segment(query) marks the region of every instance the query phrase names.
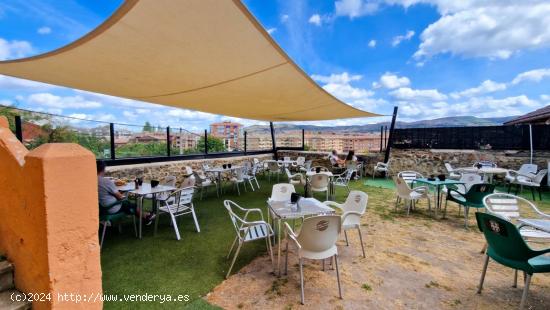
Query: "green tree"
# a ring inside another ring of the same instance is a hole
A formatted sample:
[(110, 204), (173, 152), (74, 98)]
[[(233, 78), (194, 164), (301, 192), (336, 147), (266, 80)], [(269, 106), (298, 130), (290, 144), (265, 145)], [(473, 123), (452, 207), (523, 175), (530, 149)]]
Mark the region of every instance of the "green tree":
[(154, 132), (154, 129), (152, 125), (147, 121), (146, 121), (143, 128), (143, 132)]
[(4, 116), (8, 119), (10, 130), (13, 132), (15, 132), (15, 116), (21, 115), (20, 114), (17, 110), (10, 108), (12, 107), (0, 106), (0, 116)]
[[(210, 153), (221, 152), (225, 152), (226, 148), (224, 142), (220, 139), (209, 135), (208, 140), (208, 152)], [(201, 153), (204, 152), (205, 146), (205, 141), (204, 137), (201, 137), (197, 145), (197, 153)]]

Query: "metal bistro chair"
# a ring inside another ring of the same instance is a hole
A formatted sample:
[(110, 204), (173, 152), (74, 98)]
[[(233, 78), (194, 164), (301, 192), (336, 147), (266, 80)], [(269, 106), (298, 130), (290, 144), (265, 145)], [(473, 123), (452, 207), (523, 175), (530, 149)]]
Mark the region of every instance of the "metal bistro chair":
[(305, 172), (310, 171), (312, 163), (312, 160), (309, 160), (305, 162), (303, 166), (299, 167), (299, 171), (301, 172)]
[(416, 179), (423, 178), (425, 177), (420, 173), (413, 171), (402, 171), (398, 173), (398, 178), (402, 178), (408, 185), (412, 186), (412, 185)]
[(354, 174), (357, 174), (356, 170), (348, 169), (343, 172), (343, 173), (336, 175), (333, 176), (334, 179), (333, 184), (334, 186), (345, 187), (349, 194), (350, 191), (349, 184), (349, 183), (352, 178)]
[(526, 302), (532, 277), (536, 273), (550, 273), (550, 256), (544, 254), (550, 253), (550, 248), (542, 250), (532, 250), (522, 237), (518, 228), (508, 221), (498, 216), (487, 213), (476, 212), (477, 226), (483, 233), (488, 245), (486, 256), (477, 293), (481, 294), (488, 265), (490, 258), (502, 265), (517, 270), (522, 270), (525, 276), (524, 287), (519, 309), (523, 309)]
[(285, 261), (285, 274), (288, 274), (288, 245), (290, 241), (297, 249), (297, 253), (299, 261), (300, 275), (301, 299), (301, 303), (305, 304), (304, 290), (303, 259), (323, 260), (324, 267), (324, 260), (328, 258), (334, 258), (338, 285), (339, 297), (342, 298), (342, 294), (339, 274), (338, 259), (338, 252), (336, 243), (341, 230), (341, 218), (336, 215), (327, 215), (325, 216), (318, 216), (310, 217), (305, 219), (298, 234), (285, 222), (285, 230), (287, 235), (287, 239)]
[[(247, 209), (243, 208), (231, 200), (225, 200), (224, 205), (228, 212), (235, 230), (236, 236), (232, 244), (227, 257), (228, 260), (233, 250), (233, 249), (238, 242), (238, 245), (227, 273), (225, 277), (228, 278), (236, 261), (241, 248), (244, 243), (250, 242), (262, 239), (265, 239), (267, 249), (269, 253), (273, 268), (274, 266), (274, 261), (270, 237), (274, 235), (274, 233), (270, 225), (264, 221), (262, 211), (256, 208), (252, 209)], [(253, 221), (248, 221), (248, 216), (254, 213), (259, 214), (261, 220)], [(243, 214), (241, 218), (235, 211)]]
[(254, 164), (253, 164), (251, 169), (244, 174), (243, 177), (249, 184), (252, 189), (252, 191), (255, 191), (252, 180), (253, 181), (254, 181), (258, 189), (260, 189), (260, 185), (259, 184), (256, 176), (258, 169), (258, 165)]
[[(548, 169), (542, 169), (534, 177), (530, 177), (526, 175), (517, 175), (514, 180), (510, 184), (511, 187), (512, 184), (516, 185), (516, 195), (523, 190), (523, 187), (527, 187), (531, 189), (532, 197), (535, 201), (535, 188), (539, 194), (539, 200), (542, 200), (541, 185), (542, 180), (548, 173)], [(510, 186), (508, 190), (510, 191)]]
[(195, 178), (195, 186), (200, 189), (200, 200), (202, 200), (203, 194), (205, 190), (207, 195), (208, 191), (208, 188), (214, 186), (215, 188), (216, 193), (217, 197), (219, 197), (219, 193), (218, 186), (219, 186), (215, 180), (206, 176), (202, 176), (200, 175), (195, 171), (193, 171), (193, 175)]
[(444, 163), (445, 169), (446, 169), (448, 174), (448, 178), (454, 180), (458, 180), (461, 178), (461, 174), (455, 171), (455, 170), (451, 165), (450, 163), (446, 162)]
[(240, 189), (239, 185), (242, 184), (246, 192), (247, 191), (246, 186), (246, 184), (242, 166), (238, 168), (234, 169), (229, 181), (234, 184), (234, 186), (237, 190), (238, 195), (240, 196)]
[(366, 257), (360, 226), (361, 225), (360, 221), (365, 212), (367, 208), (368, 201), (368, 197), (367, 193), (360, 191), (354, 191), (356, 190), (350, 192), (343, 205), (333, 201), (325, 201), (324, 204), (331, 207), (334, 207), (342, 211), (342, 228), (344, 232), (347, 247), (349, 244), (348, 237), (346, 231), (352, 229), (357, 229), (359, 236), (361, 244), (362, 249), (363, 257)]
[(188, 214), (191, 214), (193, 218), (196, 230), (196, 231), (200, 233), (200, 229), (199, 225), (194, 208), (192, 200), (194, 192), (194, 187), (188, 187), (186, 188), (182, 188), (172, 192), (159, 208), (157, 210), (155, 221), (154, 234), (156, 234), (160, 215), (164, 213), (169, 214), (171, 219), (172, 225), (174, 229), (176, 235), (176, 239), (179, 240), (181, 239), (179, 229), (177, 225), (177, 217)]
[(458, 204), (459, 208), (462, 206), (465, 208), (464, 213), (464, 225), (467, 230), (468, 226), (468, 217), (470, 208), (474, 208), (479, 209), (484, 208), (483, 199), (486, 196), (493, 193), (495, 188), (495, 184), (483, 183), (479, 184), (474, 184), (466, 193), (462, 193), (455, 189), (449, 189), (446, 197), (445, 208), (445, 212), (446, 212), (448, 200), (454, 202)]
[(374, 166), (373, 171), (373, 179), (374, 179), (377, 172), (382, 173), (382, 172), (386, 174), (385, 175), (386, 179), (389, 175), (390, 165), (391, 158), (387, 163), (379, 162)]

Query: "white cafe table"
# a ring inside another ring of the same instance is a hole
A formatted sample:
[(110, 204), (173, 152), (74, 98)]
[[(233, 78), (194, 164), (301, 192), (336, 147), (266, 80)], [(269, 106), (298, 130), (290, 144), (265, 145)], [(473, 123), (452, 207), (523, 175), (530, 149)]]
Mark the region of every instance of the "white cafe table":
[(483, 176), (483, 180), (486, 182), (491, 182), (493, 177), (493, 175), (502, 174), (506, 174), (508, 171), (508, 169), (491, 167), (484, 167), (477, 169), (479, 168), (473, 167), (463, 167), (461, 168), (456, 168), (455, 170), (460, 173), (470, 173), (479, 174)]
[(226, 168), (220, 167), (216, 167), (210, 168), (205, 170), (205, 172), (212, 173), (217, 175), (217, 180), (218, 184), (217, 188), (220, 196), (222, 195), (222, 174), (228, 172), (230, 172), (236, 169), (241, 168), (243, 167), (241, 166), (236, 166), (232, 165), (231, 168), (227, 167)]
[[(139, 223), (138, 236), (140, 240), (142, 237), (142, 225), (143, 203), (143, 197), (147, 195), (151, 195), (152, 197), (153, 208), (155, 207), (156, 201), (156, 195), (160, 193), (169, 192), (176, 190), (177, 188), (172, 186), (162, 185), (160, 184), (155, 187), (151, 187), (151, 183), (144, 183), (137, 189), (133, 189), (128, 192), (138, 196), (136, 200), (137, 202), (137, 207), (139, 211)], [(131, 185), (134, 186), (134, 184)]]
[(270, 222), (270, 218), (272, 218), (274, 222), (277, 221), (277, 227), (276, 232), (277, 236), (277, 268), (279, 276), (281, 275), (281, 270), (280, 266), (281, 258), (281, 237), (282, 231), (281, 227), (283, 221), (291, 220), (318, 215), (335, 214), (335, 211), (318, 200), (314, 198), (300, 198), (298, 202), (299, 208), (298, 208), (297, 204), (291, 204), (290, 201), (277, 201), (268, 199), (268, 222)]

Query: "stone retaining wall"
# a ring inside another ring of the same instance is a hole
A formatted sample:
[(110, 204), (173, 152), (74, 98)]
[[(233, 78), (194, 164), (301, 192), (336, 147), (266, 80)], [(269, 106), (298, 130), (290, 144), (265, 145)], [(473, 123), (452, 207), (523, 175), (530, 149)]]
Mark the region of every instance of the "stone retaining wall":
[[(485, 150), (446, 150), (424, 149), (409, 149), (405, 150), (397, 149), (392, 149), (391, 154), (390, 175), (395, 175), (400, 171), (411, 170), (419, 172), (426, 176), (447, 173), (443, 163), (448, 162), (454, 167), (471, 167), (476, 161), (483, 160), (488, 160), (496, 162), (499, 167), (517, 170), (523, 163), (529, 163), (529, 151), (507, 151)], [(546, 151), (534, 151), (533, 163), (539, 165), (539, 169), (547, 168), (550, 157), (550, 152)]]

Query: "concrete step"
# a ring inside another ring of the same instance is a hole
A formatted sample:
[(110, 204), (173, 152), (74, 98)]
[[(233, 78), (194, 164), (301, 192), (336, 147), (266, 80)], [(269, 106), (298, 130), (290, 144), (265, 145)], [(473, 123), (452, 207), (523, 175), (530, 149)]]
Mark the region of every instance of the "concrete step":
[(13, 277), (13, 265), (9, 262), (6, 260), (0, 260), (0, 292), (14, 288)]
[(32, 304), (30, 302), (26, 301), (14, 301), (16, 300), (15, 295), (19, 294), (23, 294), (22, 293), (16, 290), (5, 290), (7, 291), (0, 292), (0, 309), (5, 310), (28, 310), (32, 308)]

